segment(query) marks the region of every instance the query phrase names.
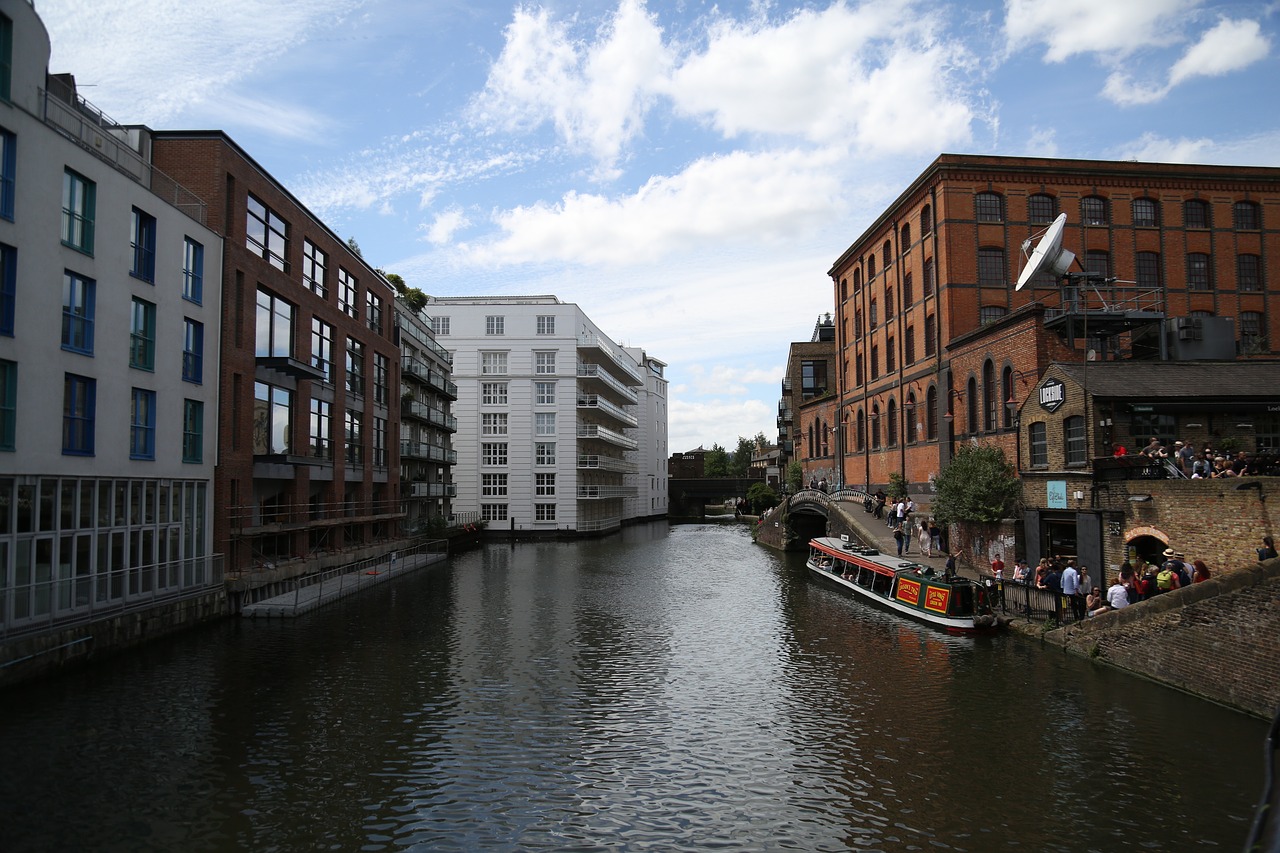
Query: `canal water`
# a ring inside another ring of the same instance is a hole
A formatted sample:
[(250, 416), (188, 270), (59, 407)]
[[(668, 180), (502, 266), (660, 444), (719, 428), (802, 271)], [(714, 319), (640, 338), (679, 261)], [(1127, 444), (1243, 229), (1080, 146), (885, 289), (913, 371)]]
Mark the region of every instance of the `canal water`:
[(803, 559), (755, 546), (742, 526), (653, 524), (595, 542), (489, 545), (294, 621), (229, 620), (59, 679), (0, 693), (0, 835), (5, 851), (784, 850), (1109, 851), (1240, 850), (1263, 784), (1265, 723), (1016, 637), (954, 638), (870, 608), (806, 576)]

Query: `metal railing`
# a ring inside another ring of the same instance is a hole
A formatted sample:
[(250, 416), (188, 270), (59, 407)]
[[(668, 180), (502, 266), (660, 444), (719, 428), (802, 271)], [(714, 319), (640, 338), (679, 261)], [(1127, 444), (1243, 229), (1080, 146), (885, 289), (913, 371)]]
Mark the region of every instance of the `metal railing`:
[(430, 366), (419, 359), (404, 355), (402, 359), (402, 370), (404, 375), (415, 377), (431, 387), (455, 400), (457, 399), (458, 391), (457, 384), (449, 380), (448, 376), (436, 370), (432, 370)]
[(619, 473), (636, 473), (638, 469), (638, 464), (614, 457), (590, 454), (580, 454), (577, 458), (577, 468), (598, 470)]
[[(997, 581), (989, 575), (983, 575), (978, 582), (991, 585), (993, 609), (1002, 614), (1039, 622), (1055, 622), (1059, 624), (1071, 624), (1078, 622), (1069, 597), (1057, 592), (1039, 588), (1034, 585), (1010, 580)], [(1084, 612), (1084, 596), (1079, 600), (1080, 612)]]
[(599, 395), (593, 394), (579, 394), (577, 398), (577, 409), (593, 409), (604, 413), (629, 427), (635, 427), (639, 424), (636, 416), (609, 402)]
[(446, 447), (426, 442), (416, 442), (403, 439), (400, 444), (400, 455), (402, 460), (425, 460), (453, 465), (457, 464), (458, 459), (456, 451)]
[(619, 433), (594, 424), (579, 424), (577, 428), (577, 438), (584, 439), (596, 439), (603, 440), (618, 446), (633, 450), (638, 449), (638, 442)]
[(621, 527), (621, 516), (615, 516), (606, 518), (586, 520), (579, 520), (575, 528), (581, 532), (591, 532), (609, 530), (615, 529)]
[(635, 391), (622, 383), (602, 368), (600, 364), (577, 362), (577, 378), (595, 380), (600, 382), (625, 399), (629, 403), (634, 404), (638, 402), (638, 396)]
[(1065, 316), (1097, 311), (1121, 314), (1132, 311), (1155, 314), (1164, 312), (1164, 297), (1160, 288), (1120, 287), (1110, 283), (1090, 283), (1086, 285), (1062, 288), (1062, 305), (1058, 308), (1045, 308), (1045, 320), (1049, 321)]
[(0, 587), (0, 638), (7, 639), (94, 621), (144, 609), (158, 603), (194, 597), (219, 588), (223, 582), (223, 555), (216, 554), (137, 567), (125, 567), (102, 573), (57, 577)]
[(232, 530), (241, 531), (247, 528), (272, 527), (304, 527), (311, 522), (350, 519), (397, 516), (401, 512), (398, 502), (393, 500), (355, 500), (351, 501), (320, 503), (280, 504), (265, 503), (230, 507), (230, 522)]
[(637, 488), (633, 486), (578, 485), (576, 492), (576, 498), (593, 500), (602, 499), (611, 499), (627, 497), (637, 494)]
[(367, 573), (393, 573), (407, 566), (411, 558), (421, 555), (448, 555), (448, 540), (432, 540), (416, 546), (392, 550), (380, 555), (314, 574), (301, 576), (291, 581), (295, 609), (304, 590), (311, 590), (320, 601), (327, 601), (353, 593), (368, 585), (357, 582)]
[(577, 344), (579, 348), (598, 350), (608, 356), (612, 364), (621, 370), (625, 375), (634, 380), (636, 385), (643, 385), (643, 378), (634, 362), (624, 353), (616, 350), (600, 336), (592, 333), (587, 333), (579, 336)]

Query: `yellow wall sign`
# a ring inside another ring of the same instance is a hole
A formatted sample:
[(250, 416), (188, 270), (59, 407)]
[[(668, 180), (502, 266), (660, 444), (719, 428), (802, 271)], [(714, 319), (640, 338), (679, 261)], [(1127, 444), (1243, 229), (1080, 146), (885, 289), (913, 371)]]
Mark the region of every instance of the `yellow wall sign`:
[(929, 610), (941, 613), (946, 613), (950, 594), (950, 590), (945, 588), (929, 587), (926, 592), (924, 608)]
[(920, 590), (920, 583), (916, 581), (904, 579), (900, 579), (898, 585), (896, 595), (897, 599), (914, 606), (918, 606)]

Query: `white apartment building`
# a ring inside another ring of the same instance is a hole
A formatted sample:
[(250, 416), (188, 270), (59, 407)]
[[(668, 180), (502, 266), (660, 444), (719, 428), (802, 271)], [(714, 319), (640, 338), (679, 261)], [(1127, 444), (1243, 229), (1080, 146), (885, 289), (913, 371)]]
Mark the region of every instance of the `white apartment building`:
[(636, 433), (638, 445), (637, 460), (640, 468), (636, 474), (627, 476), (636, 486), (635, 495), (628, 498), (631, 503), (626, 514), (627, 518), (663, 517), (667, 516), (669, 491), (668, 480), (668, 384), (664, 376), (666, 363), (648, 355), (642, 348), (624, 347), (625, 352), (643, 369), (644, 385), (640, 390), (637, 411), (639, 423)]
[(205, 225), (203, 203), (155, 169), (136, 149), (137, 138), (77, 96), (72, 78), (47, 75), (50, 39), (30, 2), (4, 2), (0, 16), (0, 56), (8, 60), (0, 76), (0, 640), (33, 636), (221, 588), (221, 572), (212, 553), (212, 482), (217, 453), (219, 313), (222, 239)]
[[(652, 448), (640, 442), (642, 399), (648, 400), (646, 369), (623, 348), (604, 335), (579, 307), (550, 296), (520, 297), (433, 297), (422, 312), (430, 316), (435, 339), (451, 353), (458, 398), (453, 409), (457, 419), (454, 511), (459, 514), (477, 513), (493, 532), (551, 534), (608, 532), (631, 520), (654, 514), (641, 510), (640, 473), (652, 471), (663, 456), (648, 459)], [(666, 441), (665, 405), (643, 415), (651, 420), (660, 410), (662, 425), (652, 430)]]

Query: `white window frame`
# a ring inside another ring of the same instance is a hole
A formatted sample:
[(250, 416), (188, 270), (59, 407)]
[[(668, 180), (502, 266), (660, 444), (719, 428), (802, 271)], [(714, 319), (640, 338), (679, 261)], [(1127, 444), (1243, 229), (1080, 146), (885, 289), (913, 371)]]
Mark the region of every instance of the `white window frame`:
[(482, 465), (486, 467), (493, 467), (506, 466), (508, 463), (508, 444), (505, 442), (486, 442), (481, 444), (482, 452)]
[(436, 336), (446, 336), (450, 335), (450, 317), (446, 316), (433, 316), (429, 318), (432, 333)]
[(556, 413), (551, 412), (549, 413), (535, 413), (535, 435), (540, 436), (552, 436), (556, 435)]
[(534, 353), (535, 357), (535, 374), (540, 375), (555, 375), (556, 371), (556, 351), (538, 351)]
[(482, 405), (506, 405), (508, 402), (508, 383), (504, 382), (482, 382)]
[(482, 484), (481, 493), (483, 497), (506, 497), (508, 493), (508, 474), (504, 473), (493, 473), (491, 474), (482, 474)]
[(536, 321), (537, 325), (536, 330), (537, 335), (555, 335), (555, 315), (538, 315)]
[(505, 317), (502, 315), (488, 315), (485, 319), (485, 336), (501, 336), (505, 334)]
[(504, 351), (502, 352), (481, 352), (481, 374), (487, 376), (506, 375), (508, 371), (507, 360), (508, 353)]
[(554, 503), (550, 504), (539, 503), (535, 505), (535, 521), (540, 522), (552, 522), (556, 521), (556, 506)]
[(483, 521), (506, 521), (508, 518), (508, 504), (481, 504), (481, 516)]
[(535, 403), (539, 405), (554, 405), (556, 402), (556, 383), (553, 381), (549, 382), (535, 382)]
[(482, 435), (487, 436), (504, 436), (508, 434), (508, 413), (484, 413), (482, 416)]
[(552, 466), (556, 464), (556, 442), (535, 442), (535, 464), (541, 466)]
[(535, 476), (535, 497), (554, 497), (556, 494), (556, 473), (537, 473)]

